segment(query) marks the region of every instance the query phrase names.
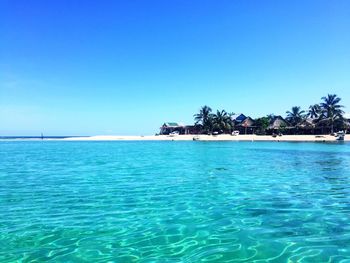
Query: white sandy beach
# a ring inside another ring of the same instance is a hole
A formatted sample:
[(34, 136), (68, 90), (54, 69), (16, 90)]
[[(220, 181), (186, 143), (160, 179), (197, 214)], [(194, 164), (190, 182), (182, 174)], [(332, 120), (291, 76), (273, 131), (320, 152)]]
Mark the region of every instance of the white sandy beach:
[[(78, 137), (66, 138), (62, 140), (77, 141), (191, 141), (195, 138), (200, 141), (277, 141), (306, 142), (324, 142), (336, 141), (336, 137), (329, 135), (286, 135), (274, 137), (266, 135), (243, 135), (233, 136), (226, 134), (214, 136), (210, 135), (180, 135), (172, 137), (167, 135), (151, 136), (121, 136), (105, 135), (85, 137)], [(345, 135), (345, 141), (350, 141), (350, 135)]]

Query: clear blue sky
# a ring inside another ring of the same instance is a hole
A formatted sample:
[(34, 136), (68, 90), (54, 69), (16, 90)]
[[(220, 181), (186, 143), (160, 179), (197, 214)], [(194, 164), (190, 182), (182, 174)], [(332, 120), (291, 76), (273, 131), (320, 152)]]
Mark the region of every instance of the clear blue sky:
[(306, 108), (328, 93), (335, 93), (342, 97), (347, 112), (350, 107), (350, 0), (327, 1), (261, 1), (213, 1), (121, 1), (80, 1), (76, 0), (34, 1), (0, 0), (0, 135), (37, 135), (43, 132), (47, 135), (154, 134), (163, 122), (170, 121), (193, 123), (193, 115), (205, 103), (215, 109), (224, 109), (230, 112), (242, 112), (253, 117), (261, 116), (272, 113), (285, 115), (285, 111), (296, 105)]

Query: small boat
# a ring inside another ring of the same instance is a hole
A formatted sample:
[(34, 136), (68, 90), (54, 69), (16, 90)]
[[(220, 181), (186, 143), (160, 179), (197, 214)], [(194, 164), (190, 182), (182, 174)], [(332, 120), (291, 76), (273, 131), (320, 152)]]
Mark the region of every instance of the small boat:
[(200, 138), (199, 136), (194, 136), (193, 139), (193, 141), (197, 141), (201, 139)]
[(336, 136), (336, 140), (339, 141), (344, 141), (345, 136), (345, 132), (344, 131), (340, 131), (338, 132), (337, 132)]
[(233, 131), (231, 135), (233, 136), (237, 136), (241, 133), (237, 130), (236, 130), (234, 131)]

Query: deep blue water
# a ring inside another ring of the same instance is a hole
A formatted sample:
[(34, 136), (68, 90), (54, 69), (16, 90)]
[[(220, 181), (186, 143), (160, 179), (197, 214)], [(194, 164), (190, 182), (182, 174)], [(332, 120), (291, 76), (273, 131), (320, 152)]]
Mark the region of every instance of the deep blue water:
[(86, 142), (61, 141), (0, 141), (0, 262), (108, 262), (323, 262), (350, 262), (350, 143), (338, 143), (216, 142)]

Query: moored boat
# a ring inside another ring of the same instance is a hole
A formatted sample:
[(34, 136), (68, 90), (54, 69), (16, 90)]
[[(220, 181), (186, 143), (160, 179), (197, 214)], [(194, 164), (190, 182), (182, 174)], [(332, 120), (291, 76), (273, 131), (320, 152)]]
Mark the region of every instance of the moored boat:
[(340, 131), (338, 132), (337, 132), (336, 136), (336, 140), (339, 141), (344, 141), (345, 136), (345, 132), (344, 131)]

